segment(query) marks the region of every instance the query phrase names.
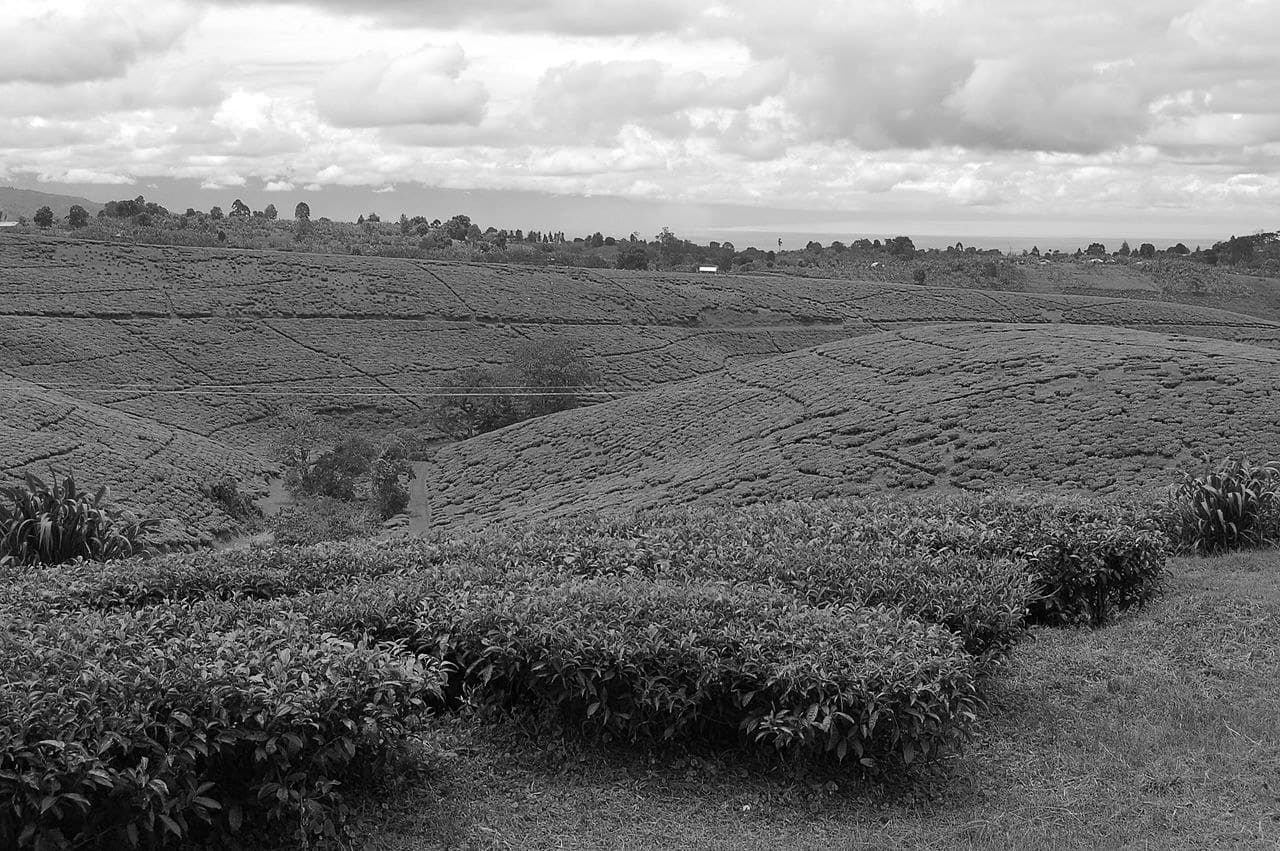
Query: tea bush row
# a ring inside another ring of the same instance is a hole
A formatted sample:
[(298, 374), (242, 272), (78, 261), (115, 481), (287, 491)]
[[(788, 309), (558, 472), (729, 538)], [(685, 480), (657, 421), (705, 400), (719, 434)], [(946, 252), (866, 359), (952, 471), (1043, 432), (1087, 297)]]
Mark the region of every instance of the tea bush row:
[(429, 698), (442, 692), (440, 661), (372, 643), (363, 637), (344, 638), (318, 632), (305, 618), (266, 612), (254, 617), (205, 617), (183, 606), (87, 612), (21, 619), (11, 610), (0, 636), (0, 848), (107, 848), (152, 847), (258, 834), (265, 829), (294, 830), (313, 836), (338, 836), (347, 813), (343, 790), (372, 775), (385, 763)]
[(244, 601), (250, 612), (278, 604), (309, 619), (319, 629), (348, 633), (369, 632), (439, 658), (453, 674), (449, 691), (491, 717), (518, 712), (553, 713), (560, 729), (586, 737), (635, 742), (715, 742), (736, 744), (782, 757), (843, 763), (847, 758), (868, 771), (896, 770), (934, 754), (963, 733), (976, 712), (979, 664), (953, 632), (886, 607), (814, 606), (767, 588), (665, 582), (629, 577), (566, 577), (550, 581), (540, 572), (507, 573), (501, 582), (441, 582), (438, 575), (425, 571), (365, 579), (344, 588), (273, 601)]

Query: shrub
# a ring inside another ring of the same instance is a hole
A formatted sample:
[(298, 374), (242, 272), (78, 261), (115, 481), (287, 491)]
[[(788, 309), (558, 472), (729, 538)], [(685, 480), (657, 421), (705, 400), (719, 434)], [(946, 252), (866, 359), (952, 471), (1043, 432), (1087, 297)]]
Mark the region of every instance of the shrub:
[(422, 697), (439, 693), (439, 663), (359, 638), (348, 640), (318, 633), (302, 618), (274, 615), (257, 619), (211, 620), (174, 606), (126, 612), (80, 613), (38, 621), (11, 618), (0, 633), (0, 848), (119, 848), (213, 841), (230, 834), (293, 829), (312, 836), (338, 836), (346, 816), (343, 788), (371, 781), (422, 707)]
[(145, 552), (147, 535), (159, 524), (159, 520), (138, 520), (126, 512), (114, 510), (107, 505), (107, 490), (104, 486), (95, 493), (80, 490), (71, 474), (59, 480), (55, 472), (51, 486), (32, 474), (27, 474), (25, 485), (0, 488), (0, 551), (0, 563), (17, 565), (60, 564), (78, 559), (102, 561), (126, 557)]
[(484, 712), (504, 715), (515, 709), (548, 710), (558, 717), (563, 729), (592, 738), (630, 742), (694, 741), (731, 742), (786, 758), (849, 763), (867, 771), (897, 770), (936, 754), (962, 734), (978, 708), (973, 662), (952, 633), (881, 608), (811, 607), (767, 589), (703, 588), (632, 579), (604, 578), (528, 587), (481, 586), (458, 590), (423, 606), (416, 623), (423, 640), (449, 647), (447, 658), (460, 669), (472, 702)]
[(535, 526), (522, 542), (514, 545), (524, 560), (588, 576), (627, 575), (702, 583), (722, 581), (779, 589), (810, 605), (892, 606), (917, 619), (946, 626), (962, 637), (969, 651), (986, 659), (1001, 655), (1022, 631), (1033, 586), (1024, 562), (962, 552), (940, 553), (864, 540), (850, 524), (856, 517), (843, 502), (791, 502), (724, 511), (674, 510), (644, 514), (632, 521), (580, 520)]
[(243, 523), (256, 523), (262, 520), (263, 512), (250, 494), (244, 494), (239, 491), (239, 483), (233, 476), (225, 476), (218, 480), (204, 485), (202, 489), (207, 496), (221, 507), (232, 518)]
[(416, 477), (407, 447), (400, 441), (394, 440), (385, 445), (370, 467), (370, 489), (374, 512), (378, 519), (385, 520), (404, 511), (408, 507), (410, 500), (409, 482), (413, 481)]
[(1199, 476), (1185, 471), (1181, 480), (1171, 488), (1164, 513), (1166, 530), (1176, 547), (1185, 552), (1211, 553), (1270, 545), (1280, 539), (1280, 462), (1255, 465), (1245, 460), (1227, 458), (1213, 467), (1206, 458), (1206, 468)]
[(1090, 498), (1014, 493), (933, 497), (902, 501), (874, 500), (860, 504), (866, 514), (860, 534), (868, 538), (885, 538), (938, 552), (964, 552), (976, 556), (1025, 560), (1034, 585), (1028, 611), (1029, 622), (1056, 625), (1106, 622), (1111, 611), (1142, 606), (1160, 592), (1167, 558), (1167, 541), (1155, 522), (1133, 507)]
[(270, 520), (270, 527), (278, 544), (291, 545), (305, 545), (323, 542), (348, 540), (374, 533), (375, 527), (368, 514), (359, 504), (336, 498), (323, 496), (300, 496), (294, 504), (284, 508)]

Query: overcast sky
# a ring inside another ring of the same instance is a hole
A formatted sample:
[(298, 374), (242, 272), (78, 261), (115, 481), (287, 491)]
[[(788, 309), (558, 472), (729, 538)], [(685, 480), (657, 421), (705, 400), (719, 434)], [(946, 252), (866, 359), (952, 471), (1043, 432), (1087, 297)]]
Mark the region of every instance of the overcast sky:
[(1056, 234), (1197, 237), (1280, 228), (1280, 3), (1275, 0), (745, 0), (284, 0), (252, 3), (229, 0), (4, 0), (0, 26), (0, 184), (84, 194), (98, 200), (142, 193), (177, 207), (244, 200), (288, 210), (305, 198), (315, 214), (352, 219), (358, 211), (451, 216), (472, 190), (490, 225), (581, 229), (593, 219), (606, 233), (651, 228), (660, 220), (680, 232), (728, 228), (860, 233)]

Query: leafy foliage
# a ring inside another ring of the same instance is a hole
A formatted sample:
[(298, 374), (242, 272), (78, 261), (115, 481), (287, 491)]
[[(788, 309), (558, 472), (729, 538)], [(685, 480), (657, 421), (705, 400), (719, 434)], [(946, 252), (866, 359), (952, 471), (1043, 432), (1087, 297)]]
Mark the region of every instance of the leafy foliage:
[(101, 561), (122, 558), (145, 552), (147, 535), (160, 523), (157, 519), (138, 520), (127, 513), (109, 508), (105, 486), (93, 494), (78, 487), (72, 474), (60, 478), (54, 473), (51, 486), (32, 474), (26, 476), (25, 486), (0, 487), (0, 555), (0, 565), (11, 563), (21, 566), (41, 564), (60, 564), (78, 559)]
[(1184, 471), (1181, 481), (1171, 488), (1165, 515), (1168, 534), (1177, 546), (1185, 552), (1212, 553), (1269, 545), (1280, 541), (1280, 463), (1253, 464), (1246, 460), (1227, 458), (1214, 466), (1206, 457), (1205, 468), (1199, 475)]
[(578, 395), (596, 381), (595, 372), (573, 346), (563, 340), (542, 340), (525, 344), (517, 348), (514, 354), (514, 367), (521, 377), (526, 390), (534, 393), (526, 399), (529, 416), (539, 416), (578, 407)]
[(814, 608), (761, 589), (702, 588), (630, 579), (578, 579), (543, 588), (489, 586), (459, 590), (422, 608), (417, 621), (422, 639), (445, 642), (474, 704), (483, 711), (504, 714), (518, 708), (551, 711), (567, 730), (590, 737), (636, 742), (683, 740), (734, 742), (785, 756), (853, 763), (864, 770), (900, 768), (941, 748), (959, 736), (978, 708), (973, 664), (954, 635), (941, 628), (912, 621), (891, 610), (845, 607)]
[(487, 370), (476, 368), (466, 368), (444, 380), (440, 389), (441, 394), (434, 402), (431, 413), (432, 423), (438, 431), (456, 440), (467, 439), (511, 424), (521, 419), (514, 400), (506, 389), (499, 387), (497, 379)]
[(0, 635), (0, 848), (109, 848), (154, 847), (258, 834), (265, 828), (296, 829), (305, 836), (339, 836), (347, 813), (342, 790), (351, 784), (371, 781), (423, 705), (422, 698), (439, 692), (440, 668), (436, 662), (359, 638), (348, 640), (318, 633), (302, 618), (283, 616), (230, 620), (172, 606), (108, 613), (78, 612), (37, 621), (11, 613)]

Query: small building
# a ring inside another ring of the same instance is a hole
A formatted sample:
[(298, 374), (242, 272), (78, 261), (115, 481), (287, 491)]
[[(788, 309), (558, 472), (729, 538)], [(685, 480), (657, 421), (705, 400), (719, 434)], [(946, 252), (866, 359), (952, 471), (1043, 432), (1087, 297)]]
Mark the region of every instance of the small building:
[(697, 268), (699, 273), (717, 273), (719, 270), (719, 266), (709, 265), (701, 265)]
[(0, 228), (12, 228), (17, 227), (19, 223), (15, 221), (0, 221)]

